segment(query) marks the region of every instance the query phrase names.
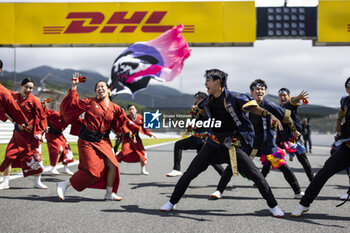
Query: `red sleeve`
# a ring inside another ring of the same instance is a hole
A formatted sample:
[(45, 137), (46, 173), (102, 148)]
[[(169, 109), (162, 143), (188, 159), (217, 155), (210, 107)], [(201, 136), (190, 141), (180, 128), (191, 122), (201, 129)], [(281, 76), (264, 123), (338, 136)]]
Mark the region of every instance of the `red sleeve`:
[(43, 131), (48, 127), (47, 122), (46, 116), (39, 99), (37, 97), (33, 96), (33, 105), (35, 112), (35, 116), (33, 128), (33, 135), (42, 135)]
[(5, 122), (5, 120), (6, 122), (8, 118), (6, 117), (5, 112), (6, 112), (0, 104), (0, 120)]
[(79, 98), (78, 94), (76, 90), (69, 90), (69, 94), (65, 97), (60, 106), (60, 112), (62, 116), (66, 123), (70, 124), (74, 124), (79, 120), (79, 116), (87, 110), (91, 102), (91, 99), (87, 98), (86, 98), (79, 100)]
[(1, 109), (0, 120), (4, 121), (8, 120), (4, 113), (8, 113), (11, 117), (16, 123), (17, 124), (24, 124), (28, 122), (28, 119), (27, 119), (18, 105), (11, 94), (12, 93), (5, 88), (3, 86), (0, 90), (2, 92), (0, 95)]
[(83, 119), (79, 118), (76, 122), (71, 124), (71, 128), (70, 133), (72, 135), (79, 136), (80, 129), (83, 122)]
[(44, 111), (46, 115), (47, 118), (54, 117), (60, 117), (60, 114), (57, 112), (47, 108), (45, 108)]
[(128, 131), (132, 131), (135, 132), (139, 130), (139, 127), (127, 117), (122, 109), (118, 106), (116, 106), (116, 109), (114, 117), (115, 120), (112, 125), (112, 130), (115, 132), (120, 132), (124, 134), (130, 132)]

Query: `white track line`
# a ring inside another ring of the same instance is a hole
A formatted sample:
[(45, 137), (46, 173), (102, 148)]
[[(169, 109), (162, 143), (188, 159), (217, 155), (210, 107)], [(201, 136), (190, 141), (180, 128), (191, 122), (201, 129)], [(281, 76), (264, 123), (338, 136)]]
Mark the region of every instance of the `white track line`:
[[(171, 142), (166, 142), (152, 145), (146, 146), (145, 145), (145, 149), (156, 148), (154, 147), (164, 146), (170, 144), (175, 143), (175, 141), (169, 141)], [(16, 173), (9, 176), (11, 177), (8, 179), (12, 180), (24, 177), (22, 173)], [(68, 164), (68, 166), (74, 166), (79, 164), (79, 160)], [(47, 172), (50, 171), (51, 167), (52, 166), (48, 166), (46, 167), (45, 167), (43, 172)], [(64, 167), (65, 166), (61, 164), (56, 166), (57, 169), (60, 169)], [(4, 180), (2, 179), (0, 181), (1, 182)]]

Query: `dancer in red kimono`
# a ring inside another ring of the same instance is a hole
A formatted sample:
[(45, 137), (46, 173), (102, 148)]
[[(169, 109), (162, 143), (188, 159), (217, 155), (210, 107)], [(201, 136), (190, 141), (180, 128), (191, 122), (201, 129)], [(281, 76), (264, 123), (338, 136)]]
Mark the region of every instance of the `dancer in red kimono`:
[(41, 145), (43, 132), (47, 127), (46, 118), (39, 99), (32, 94), (34, 83), (32, 79), (28, 77), (21, 82), (21, 93), (12, 92), (13, 97), (28, 120), (28, 124), (16, 124), (12, 137), (6, 149), (5, 158), (0, 167), (0, 171), (4, 173), (4, 181), (1, 185), (0, 189), (9, 189), (9, 181), (8, 177), (10, 174), (12, 167), (17, 168), (22, 168), (24, 177), (31, 175), (35, 175), (34, 188), (47, 189), (46, 185), (42, 184), (41, 179), (41, 174), (43, 171), (43, 166), (41, 156)]
[[(4, 122), (10, 118), (12, 118), (10, 120), (15, 124), (24, 124), (28, 121), (27, 119), (11, 94), (11, 92), (6, 88), (2, 85), (0, 83), (0, 120), (4, 121)], [(3, 63), (0, 59), (0, 74), (2, 71)]]
[(63, 132), (68, 125), (64, 120), (60, 113), (47, 108), (47, 101), (42, 101), (42, 105), (47, 118), (48, 126), (49, 126), (48, 130), (45, 134), (45, 136), (47, 143), (49, 154), (51, 168), (50, 173), (57, 175), (61, 173), (56, 169), (57, 162), (62, 162), (64, 166), (63, 173), (70, 175), (74, 174), (68, 167), (68, 163), (74, 162), (73, 154), (67, 141), (63, 134)]
[(118, 162), (114, 154), (109, 136), (110, 129), (116, 132), (129, 133), (129, 127), (135, 131), (138, 127), (128, 119), (122, 109), (117, 105), (110, 101), (110, 89), (105, 81), (98, 81), (95, 87), (96, 97), (80, 99), (76, 90), (80, 77), (79, 73), (73, 73), (72, 88), (61, 104), (60, 111), (64, 119), (68, 123), (75, 122), (82, 113), (85, 113), (84, 120), (79, 133), (78, 145), (79, 155), (79, 162), (78, 171), (68, 180), (57, 183), (57, 192), (58, 196), (61, 200), (65, 200), (65, 192), (68, 187), (71, 186), (78, 191), (82, 191), (87, 187), (93, 188), (106, 189), (106, 193), (103, 199), (110, 200), (115, 200), (119, 201), (123, 199), (116, 194), (119, 186), (120, 174)]
[[(27, 119), (11, 94), (12, 93), (2, 85), (0, 83), (0, 120), (4, 121), (4, 122), (9, 119), (15, 124), (24, 124), (28, 121)], [(9, 187), (9, 174), (5, 174), (4, 177), (3, 181), (0, 185), (0, 189), (8, 189)], [(3, 63), (0, 59), (0, 74), (2, 71)]]
[(149, 175), (149, 173), (146, 169), (147, 161), (147, 154), (145, 150), (141, 139), (139, 135), (139, 131), (151, 137), (156, 138), (151, 131), (143, 127), (143, 117), (139, 114), (137, 114), (137, 108), (133, 105), (129, 105), (127, 108), (129, 115), (126, 116), (140, 128), (135, 132), (128, 134), (124, 134), (122, 138), (122, 150), (117, 154), (117, 158), (120, 163), (122, 161), (131, 163), (140, 162), (141, 166), (141, 174), (145, 175)]

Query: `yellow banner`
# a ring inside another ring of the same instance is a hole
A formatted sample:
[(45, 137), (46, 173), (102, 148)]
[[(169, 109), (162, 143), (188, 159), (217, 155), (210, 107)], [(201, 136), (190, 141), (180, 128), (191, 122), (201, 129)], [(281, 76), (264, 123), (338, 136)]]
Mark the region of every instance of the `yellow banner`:
[(336, 1), (328, 0), (320, 0), (318, 10), (318, 42), (350, 42), (350, 0), (340, 0)]
[(255, 41), (255, 10), (254, 1), (230, 2), (142, 2), (102, 3), (0, 3), (0, 45), (88, 45), (119, 45), (128, 44), (140, 41), (146, 41), (154, 39), (165, 31), (181, 23), (185, 26), (183, 34), (188, 43), (251, 43)]

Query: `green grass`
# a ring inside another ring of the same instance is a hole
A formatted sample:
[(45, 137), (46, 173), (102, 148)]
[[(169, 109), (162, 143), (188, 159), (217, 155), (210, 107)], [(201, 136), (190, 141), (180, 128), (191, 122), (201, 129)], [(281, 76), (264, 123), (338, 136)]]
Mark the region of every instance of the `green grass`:
[[(153, 139), (149, 138), (151, 139), (144, 139), (142, 140), (144, 145), (145, 146), (163, 143), (177, 140), (178, 139), (168, 138), (157, 139)], [(47, 145), (48, 144), (44, 143), (42, 145), (42, 158), (44, 166), (46, 166), (50, 165), (50, 163)], [(74, 160), (79, 160), (78, 148), (76, 142), (70, 142), (69, 144), (73, 153), (74, 157)], [(7, 145), (7, 144), (0, 144), (0, 161), (3, 162)], [(21, 169), (17, 168), (15, 168), (11, 170), (15, 173), (17, 172), (21, 172)], [(115, 143), (115, 140), (111, 140), (113, 147)], [(121, 145), (120, 144), (119, 149), (120, 150), (121, 149)]]

